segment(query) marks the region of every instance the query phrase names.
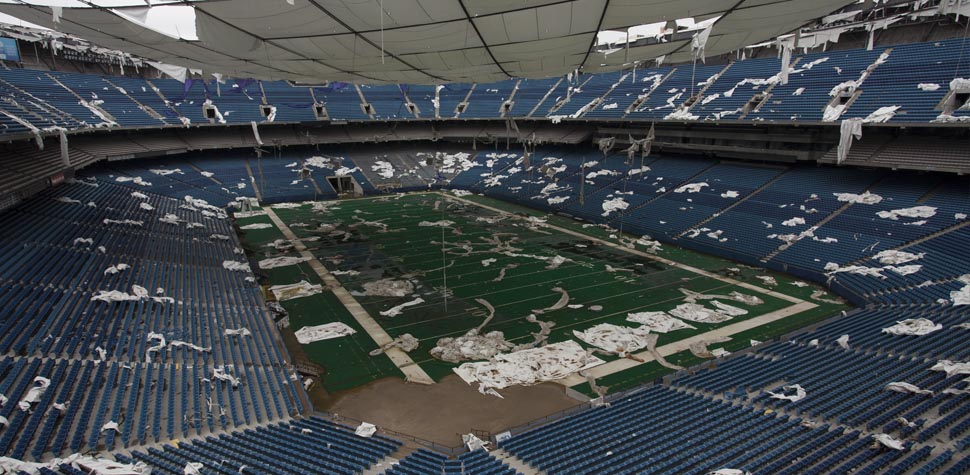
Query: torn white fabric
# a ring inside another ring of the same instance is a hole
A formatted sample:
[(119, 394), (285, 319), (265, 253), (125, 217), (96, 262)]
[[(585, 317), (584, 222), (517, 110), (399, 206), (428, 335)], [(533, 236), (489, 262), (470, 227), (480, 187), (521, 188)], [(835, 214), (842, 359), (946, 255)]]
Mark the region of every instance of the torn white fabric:
[(231, 368), (224, 366), (215, 366), (213, 370), (212, 378), (215, 379), (228, 382), (235, 387), (241, 385), (241, 379), (230, 374)]
[(885, 269), (855, 265), (842, 267), (838, 264), (833, 262), (828, 262), (824, 267), (827, 276), (831, 277), (838, 273), (848, 273), (877, 277), (883, 279), (887, 279), (882, 273)]
[(897, 220), (901, 217), (916, 218), (928, 218), (934, 216), (936, 213), (937, 208), (929, 206), (918, 206), (914, 207), (887, 211), (880, 211), (876, 213), (880, 218), (893, 220)]
[(394, 297), (404, 297), (414, 293), (414, 285), (410, 282), (406, 280), (397, 280), (388, 278), (365, 283), (363, 285), (364, 292), (358, 295), (371, 296)]
[(970, 362), (956, 362), (949, 360), (939, 360), (934, 366), (930, 368), (930, 371), (942, 371), (946, 373), (948, 377), (956, 375), (970, 374)]
[(462, 435), (463, 444), (466, 446), (470, 453), (480, 449), (488, 451), (487, 445), (490, 443), (483, 441), (472, 433)]
[(270, 269), (294, 265), (304, 262), (309, 261), (310, 257), (303, 257), (284, 256), (265, 259), (259, 261), (258, 266), (262, 269)]
[(711, 339), (693, 342), (689, 346), (689, 351), (695, 356), (701, 358), (713, 358), (724, 355), (729, 353), (722, 348), (715, 349), (721, 351), (712, 351), (708, 349), (708, 345), (726, 342), (731, 340), (731, 338), (726, 336), (721, 336)]
[(449, 220), (440, 220), (435, 222), (423, 221), (419, 222), (418, 225), (420, 227), (440, 227), (447, 228), (453, 226), (455, 223)]
[(295, 335), (299, 343), (304, 344), (308, 344), (317, 341), (342, 337), (356, 333), (354, 329), (341, 322), (333, 322), (321, 325), (303, 327), (296, 331)]
[(600, 348), (610, 353), (624, 357), (640, 349), (645, 348), (647, 343), (646, 336), (651, 332), (645, 327), (636, 328), (626, 327), (603, 323), (582, 331), (574, 330), (573, 335), (590, 345)]
[(751, 472), (743, 471), (738, 469), (722, 468), (709, 473), (708, 475), (751, 475)]
[(902, 442), (886, 434), (878, 433), (880, 434), (873, 434), (873, 438), (877, 443), (889, 448), (902, 451), (906, 449)]
[(805, 218), (800, 217), (793, 217), (793, 218), (786, 220), (781, 223), (782, 225), (792, 227), (806, 224)]
[(18, 404), (19, 408), (24, 411), (29, 411), (34, 403), (38, 402), (43, 394), (44, 394), (51, 383), (49, 379), (42, 376), (36, 376), (33, 381), (33, 384), (27, 393)]
[(729, 190), (719, 195), (723, 198), (735, 198), (739, 197), (739, 193), (737, 191)]
[(310, 284), (307, 280), (303, 280), (298, 283), (272, 286), (268, 289), (276, 296), (277, 301), (284, 301), (311, 296), (322, 293), (323, 289), (322, 284)]
[(604, 200), (601, 205), (603, 210), (601, 216), (606, 217), (615, 211), (619, 211), (627, 209), (629, 207), (629, 203), (620, 197), (615, 197), (615, 198)]
[(503, 332), (499, 331), (494, 331), (483, 334), (479, 333), (478, 329), (471, 329), (464, 335), (454, 338), (448, 337), (439, 339), (430, 353), (434, 358), (453, 363), (465, 361), (490, 359), (496, 355), (512, 350), (515, 345), (505, 340)]
[(129, 219), (119, 220), (109, 219), (107, 218), (103, 220), (103, 224), (119, 224), (126, 225), (139, 226), (139, 227), (143, 226), (144, 222), (139, 220), (133, 220)]
[(907, 335), (920, 336), (944, 329), (941, 324), (934, 324), (931, 320), (924, 318), (918, 318), (916, 319), (908, 319), (897, 322), (895, 325), (882, 329), (882, 332), (894, 335)]
[(252, 272), (247, 262), (228, 261), (224, 261), (222, 265), (224, 269), (232, 271)]
[(108, 422), (104, 424), (101, 428), (101, 432), (104, 432), (110, 430), (114, 430), (115, 432), (120, 434), (121, 432), (119, 428), (119, 424), (117, 422), (113, 421), (108, 421)]
[(626, 320), (631, 322), (638, 323), (652, 332), (661, 333), (666, 333), (677, 330), (684, 329), (695, 329), (695, 327), (669, 315), (665, 312), (655, 311), (653, 312), (646, 312), (628, 313)]
[(183, 470), (183, 475), (203, 475), (201, 470), (204, 468), (204, 464), (197, 462), (187, 462)]
[(355, 430), (355, 434), (360, 437), (369, 438), (373, 436), (376, 433), (377, 429), (375, 425), (366, 422), (362, 422)]
[(567, 305), (570, 298), (568, 292), (564, 289), (560, 287), (555, 287), (550, 290), (560, 294), (560, 298), (552, 306), (542, 309), (535, 309), (531, 311), (536, 314), (541, 314), (552, 311), (558, 310), (563, 308)]
[(889, 249), (882, 251), (874, 255), (873, 259), (877, 260), (882, 264), (902, 264), (923, 258), (926, 253), (920, 253), (916, 254), (903, 251)]
[(393, 348), (398, 348), (407, 353), (411, 352), (419, 347), (420, 341), (415, 337), (409, 333), (404, 333), (390, 342), (375, 350), (369, 352), (369, 356), (378, 356)]
[(967, 284), (960, 289), (956, 290), (950, 292), (950, 299), (952, 302), (953, 306), (970, 305), (970, 284)]
[(783, 392), (777, 393), (771, 391), (767, 391), (771, 398), (775, 399), (788, 400), (792, 402), (796, 402), (805, 398), (807, 394), (806, 390), (797, 384), (783, 386), (783, 389), (787, 392), (794, 392), (794, 394), (787, 394)]
[(844, 349), (848, 350), (850, 347), (848, 342), (850, 337), (848, 334), (843, 334), (845, 335), (840, 336), (836, 341), (837, 344)]
[(703, 323), (719, 323), (730, 320), (732, 317), (716, 310), (712, 310), (698, 304), (692, 303), (682, 303), (674, 309), (667, 312), (674, 317), (694, 322)]
[(103, 275), (110, 275), (108, 274), (114, 275), (119, 273), (130, 268), (129, 264), (124, 263), (120, 263), (111, 266), (106, 269), (103, 273)]
[(845, 202), (870, 205), (877, 204), (883, 200), (882, 196), (865, 191), (863, 194), (845, 193), (833, 193), (839, 202)]
[(403, 312), (405, 308), (418, 305), (425, 302), (424, 298), (418, 297), (410, 301), (400, 304), (389, 309), (388, 310), (379, 312), (380, 315), (386, 317), (394, 317), (399, 315)]
[(692, 183), (680, 186), (672, 191), (675, 193), (695, 193), (699, 192), (710, 185), (706, 182), (700, 182), (698, 183)]
[[(252, 223), (252, 224), (241, 226), (240, 229), (245, 230), (251, 230), (266, 229), (274, 227), (271, 223)], [(237, 215), (238, 217), (238, 212)]]
[(250, 336), (253, 334), (246, 327), (242, 327), (237, 329), (225, 329), (224, 334), (227, 336)]
[[(853, 140), (860, 140), (862, 137), (862, 118), (852, 118), (841, 121), (840, 130), (840, 139), (837, 148), (837, 163), (840, 164), (844, 162), (848, 156)], [(833, 121), (839, 117), (844, 109), (844, 105), (833, 107), (827, 105), (824, 120)]]
[(939, 84), (931, 83), (919, 83), (917, 86), (918, 89), (925, 92), (930, 92), (938, 90), (941, 86)]
[(892, 119), (901, 107), (893, 105), (895, 106), (887, 106), (878, 108), (863, 119), (863, 123), (882, 123), (887, 122)]
[(903, 393), (907, 393), (925, 395), (934, 395), (933, 391), (927, 390), (922, 389), (915, 385), (909, 383), (903, 382), (891, 382), (886, 385), (885, 390)]

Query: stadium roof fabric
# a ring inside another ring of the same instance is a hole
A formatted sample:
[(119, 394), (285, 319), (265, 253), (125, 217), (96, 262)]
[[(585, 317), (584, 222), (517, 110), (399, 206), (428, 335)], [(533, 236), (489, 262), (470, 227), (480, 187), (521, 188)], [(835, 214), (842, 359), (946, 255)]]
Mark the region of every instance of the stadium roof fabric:
[(195, 6), (197, 40), (176, 39), (131, 20), (146, 17), (147, 6), (100, 7), (96, 2), (85, 8), (59, 7), (57, 24), (51, 7), (23, 3), (0, 5), (0, 11), (28, 21), (90, 40), (95, 44), (166, 63), (237, 77), (308, 81), (333, 80), (366, 83), (383, 82), (402, 83), (485, 82), (515, 77), (552, 77), (578, 69), (589, 72), (621, 69), (636, 61), (650, 61), (665, 54), (667, 63), (691, 60), (691, 38), (682, 34), (665, 42), (643, 45), (636, 43), (627, 50), (607, 55), (597, 51), (597, 32), (608, 30), (623, 31), (638, 25), (687, 18), (699, 22), (717, 17), (705, 49), (707, 55), (716, 55), (777, 37), (846, 5), (853, 0), (323, 0), (204, 0), (182, 3)]

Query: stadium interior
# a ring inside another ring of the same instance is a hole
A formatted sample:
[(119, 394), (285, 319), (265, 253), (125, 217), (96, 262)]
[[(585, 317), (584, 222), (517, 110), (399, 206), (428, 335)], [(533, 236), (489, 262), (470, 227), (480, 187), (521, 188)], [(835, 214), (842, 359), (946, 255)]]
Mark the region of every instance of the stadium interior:
[(970, 0), (273, 0), (0, 0), (0, 475), (266, 475), (851, 474), (970, 475)]

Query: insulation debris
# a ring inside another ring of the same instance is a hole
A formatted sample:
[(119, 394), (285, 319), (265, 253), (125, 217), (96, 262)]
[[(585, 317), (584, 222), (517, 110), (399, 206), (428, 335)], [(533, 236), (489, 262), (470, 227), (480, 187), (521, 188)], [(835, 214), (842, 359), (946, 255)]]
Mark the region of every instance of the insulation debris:
[(229, 383), (234, 387), (238, 387), (241, 383), (241, 379), (230, 374), (231, 369), (225, 366), (217, 366), (213, 368), (212, 379), (217, 380), (225, 381)]
[(805, 218), (800, 217), (793, 217), (793, 218), (786, 220), (781, 223), (782, 225), (792, 227), (806, 224)]
[(882, 123), (887, 122), (895, 116), (897, 110), (898, 110), (902, 107), (894, 105), (895, 106), (887, 106), (878, 108), (863, 119), (863, 122), (868, 123)]
[(355, 435), (365, 438), (370, 438), (376, 433), (377, 429), (375, 425), (366, 422), (362, 422), (355, 430)]
[(674, 193), (695, 193), (699, 192), (704, 188), (710, 185), (706, 182), (702, 182), (698, 183), (694, 183), (683, 185), (673, 190)]
[(924, 395), (934, 395), (933, 391), (920, 389), (919, 387), (909, 383), (903, 382), (891, 382), (886, 385), (885, 390), (903, 393), (917, 394)]
[(970, 305), (970, 283), (969, 283), (958, 290), (950, 291), (950, 299), (954, 305), (952, 306)]
[(901, 451), (906, 449), (902, 442), (894, 438), (889, 435), (880, 433), (881, 434), (874, 434), (872, 436), (876, 443), (876, 445), (882, 445), (891, 449), (897, 450)]
[(767, 391), (771, 398), (775, 399), (788, 400), (792, 402), (796, 402), (805, 398), (807, 394), (806, 390), (797, 384), (792, 385), (787, 385), (782, 388), (787, 392), (794, 392), (794, 394), (787, 394), (783, 392), (777, 393), (771, 391)]
[(646, 347), (647, 341), (646, 337), (650, 334), (650, 330), (644, 327), (636, 328), (626, 327), (603, 323), (582, 331), (574, 330), (573, 335), (590, 345), (621, 357), (625, 357), (634, 352)]
[(252, 224), (241, 226), (240, 229), (245, 230), (255, 230), (272, 228), (274, 226), (270, 223), (252, 223)]
[(948, 377), (956, 375), (970, 374), (970, 362), (956, 362), (949, 360), (939, 360), (934, 366), (930, 368), (930, 371), (942, 371), (946, 373)]
[(602, 208), (604, 212), (600, 215), (605, 217), (609, 216), (613, 212), (627, 209), (629, 207), (629, 203), (619, 196), (614, 198), (605, 200), (602, 203)]
[(311, 284), (305, 280), (300, 281), (302, 282), (291, 284), (270, 286), (269, 290), (275, 295), (277, 301), (284, 301), (311, 296), (317, 294), (322, 293), (323, 289), (322, 285), (318, 284)]
[(930, 92), (938, 90), (941, 86), (939, 84), (931, 83), (919, 83), (917, 86), (918, 89), (925, 92)]
[(388, 310), (379, 312), (381, 316), (388, 317), (393, 317), (397, 316), (401, 314), (405, 308), (418, 305), (425, 302), (423, 298), (419, 297), (411, 301), (400, 304), (389, 309)]
[(27, 393), (18, 404), (19, 408), (24, 411), (29, 411), (34, 403), (40, 401), (41, 396), (45, 393), (51, 382), (49, 379), (41, 376), (36, 376), (33, 381), (33, 384)]
[(299, 343), (304, 344), (308, 344), (317, 341), (337, 338), (354, 334), (356, 331), (344, 323), (340, 322), (333, 322), (322, 325), (310, 326), (303, 327), (294, 332)]
[(776, 279), (772, 276), (756, 276), (754, 277), (762, 281), (764, 285), (770, 286), (774, 286), (778, 285)]
[(243, 327), (237, 329), (225, 329), (224, 334), (227, 336), (251, 336), (252, 334), (247, 328)]
[(397, 280), (388, 278), (369, 282), (363, 284), (364, 291), (358, 295), (367, 296), (394, 297), (404, 297), (413, 293), (414, 289), (414, 285), (410, 281), (404, 280)]
[(501, 397), (496, 390), (515, 385), (532, 385), (543, 382), (561, 379), (586, 368), (604, 363), (600, 359), (590, 355), (574, 340), (552, 344), (539, 348), (523, 350), (511, 353), (496, 355), (493, 361), (472, 363), (465, 363), (453, 369), (468, 385), (478, 381), (480, 393)]
[(844, 334), (839, 337), (836, 341), (837, 344), (842, 348), (848, 350), (850, 349), (849, 342), (848, 344), (850, 336), (848, 334)]
[(626, 320), (630, 322), (638, 323), (652, 332), (661, 333), (666, 333), (677, 330), (684, 329), (695, 329), (695, 327), (669, 315), (665, 312), (646, 312), (628, 313)]
[(701, 323), (719, 323), (730, 320), (731, 316), (722, 313), (716, 310), (712, 310), (698, 304), (692, 303), (684, 303), (677, 306), (675, 309), (668, 311), (669, 314), (680, 319)]
[(111, 266), (106, 269), (103, 273), (103, 275), (110, 275), (108, 274), (114, 275), (119, 273), (130, 268), (128, 264), (123, 263), (119, 263)]
[(224, 261), (222, 264), (223, 268), (230, 271), (235, 271), (250, 272), (251, 270), (247, 262), (228, 261)]
[(928, 218), (934, 216), (936, 213), (937, 208), (929, 206), (918, 206), (914, 207), (887, 211), (880, 211), (875, 214), (881, 218), (895, 221), (899, 219), (899, 217), (916, 218)]
[(930, 320), (923, 318), (916, 319), (908, 319), (897, 322), (895, 325), (882, 329), (882, 332), (894, 335), (907, 335), (920, 336), (944, 329), (941, 324), (935, 324)]
[(729, 190), (719, 195), (723, 198), (737, 198), (739, 197), (739, 193), (737, 191)]
[(284, 256), (265, 259), (259, 261), (258, 266), (262, 269), (269, 269), (290, 266), (311, 260), (307, 257), (301, 257)]
[(882, 264), (901, 264), (924, 258), (925, 253), (916, 254), (903, 251), (895, 250), (883, 250), (872, 257), (877, 260)]
[(850, 273), (860, 275), (865, 275), (885, 279), (886, 277), (882, 275), (883, 269), (857, 265), (842, 267), (833, 262), (828, 262), (824, 268), (827, 276), (831, 277), (838, 273)]

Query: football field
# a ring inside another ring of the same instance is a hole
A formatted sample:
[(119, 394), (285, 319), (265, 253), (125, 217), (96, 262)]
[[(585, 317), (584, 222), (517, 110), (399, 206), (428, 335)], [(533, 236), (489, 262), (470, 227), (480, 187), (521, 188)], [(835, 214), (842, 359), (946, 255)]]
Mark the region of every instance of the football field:
[[(616, 235), (614, 231), (478, 196), (454, 197), (447, 193), (423, 193), (361, 199), (273, 206), (267, 215), (238, 218), (244, 241), (257, 260), (283, 256), (304, 256), (313, 260), (259, 271), (266, 285), (291, 284), (303, 281), (325, 285), (321, 293), (280, 302), (290, 315), (291, 330), (340, 321), (357, 331), (352, 335), (300, 345), (307, 359), (326, 369), (322, 384), (331, 392), (349, 389), (386, 376), (403, 377), (402, 369), (419, 370), (435, 381), (451, 373), (456, 364), (436, 359), (430, 352), (442, 338), (461, 336), (483, 324), (493, 306), (494, 314), (481, 333), (499, 332), (510, 345), (533, 343), (542, 323), (552, 324), (547, 343), (575, 340), (585, 348), (593, 348), (575, 335), (601, 324), (638, 328), (627, 317), (640, 312), (665, 312), (679, 316), (687, 302), (732, 314), (728, 320), (714, 322), (698, 321), (688, 312), (685, 328), (658, 334), (657, 347), (670, 363), (688, 366), (703, 361), (687, 349), (688, 343), (728, 336), (730, 340), (708, 345), (710, 349), (738, 350), (829, 316), (846, 306), (828, 301), (832, 295), (810, 297), (818, 288), (797, 283), (792, 279), (668, 245), (655, 250), (656, 244), (637, 236)], [(599, 353), (607, 363), (592, 371), (599, 385), (617, 391), (650, 381), (670, 371), (643, 353), (636, 360)], [(384, 355), (370, 356), (384, 334), (392, 339), (408, 333), (420, 342), (407, 356), (415, 367)], [(560, 382), (580, 391), (590, 393), (584, 379), (576, 376)], [(338, 279), (342, 295), (328, 288), (323, 277)], [(348, 311), (347, 298), (358, 302), (365, 312)], [(772, 276), (777, 283), (770, 286), (757, 276)], [(296, 249), (286, 235), (299, 239)]]

